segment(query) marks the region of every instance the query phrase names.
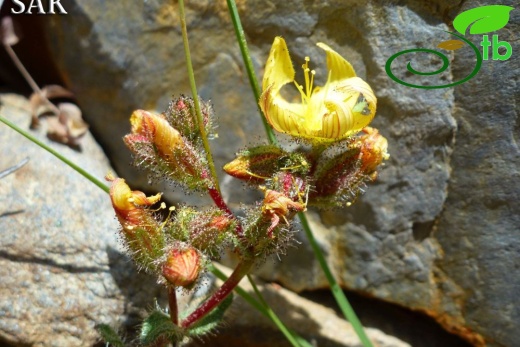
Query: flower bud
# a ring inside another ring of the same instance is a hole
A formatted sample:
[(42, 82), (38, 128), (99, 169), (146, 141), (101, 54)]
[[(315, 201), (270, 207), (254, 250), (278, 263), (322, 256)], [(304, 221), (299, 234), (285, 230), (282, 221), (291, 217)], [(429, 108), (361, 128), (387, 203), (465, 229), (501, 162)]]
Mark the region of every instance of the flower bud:
[(155, 260), (163, 254), (162, 249), (164, 246), (164, 237), (162, 233), (162, 226), (154, 217), (152, 213), (147, 207), (152, 205), (160, 200), (161, 194), (148, 197), (142, 192), (138, 191), (131, 191), (123, 178), (116, 178), (109, 174), (105, 178), (112, 183), (110, 190), (110, 197), (117, 217), (122, 227), (122, 238), (125, 244), (138, 264), (148, 269), (152, 268)]
[(162, 274), (169, 283), (175, 286), (179, 286), (189, 288), (194, 284), (198, 277), (201, 270), (201, 265), (200, 256), (196, 249), (190, 247), (185, 249), (172, 249), (168, 252), (166, 260), (162, 265)]
[(241, 179), (246, 180), (250, 183), (262, 183), (267, 179), (271, 178), (280, 171), (291, 172), (297, 172), (306, 173), (309, 169), (309, 165), (304, 155), (300, 153), (289, 153), (276, 146), (270, 145), (250, 148), (239, 153), (236, 159), (224, 166), (224, 171), (234, 177)]
[(390, 157), (387, 152), (388, 144), (387, 139), (380, 134), (377, 129), (371, 127), (367, 127), (362, 130), (366, 135), (361, 136), (358, 141), (361, 145), (361, 171), (368, 175), (375, 174), (377, 167)]
[(126, 144), (136, 157), (136, 163), (147, 165), (151, 170), (158, 174), (163, 175), (185, 184), (191, 188), (199, 188), (207, 186), (208, 182), (203, 177), (202, 158), (194, 149), (189, 142), (185, 141), (180, 132), (173, 128), (163, 116), (159, 115), (155, 115), (149, 112), (141, 110), (136, 110), (132, 115), (130, 120), (132, 127), (132, 134), (127, 135), (123, 138)]
[[(183, 95), (180, 96), (180, 97), (170, 102), (168, 108), (164, 114), (166, 120), (186, 138), (192, 141), (200, 137), (200, 130), (196, 121), (197, 117), (195, 113), (194, 99)], [(199, 103), (206, 132), (207, 135), (211, 137), (213, 114), (213, 110), (210, 103), (205, 102), (199, 98)]]
[(363, 185), (368, 181), (373, 181), (377, 175), (377, 167), (385, 160), (389, 158), (387, 151), (387, 141), (375, 128), (367, 127), (363, 129), (364, 134), (352, 142), (348, 144), (346, 149), (341, 153), (335, 156), (324, 159), (320, 164), (315, 174), (315, 188), (308, 197), (311, 205), (325, 207), (340, 206), (346, 203), (348, 206), (362, 190)]

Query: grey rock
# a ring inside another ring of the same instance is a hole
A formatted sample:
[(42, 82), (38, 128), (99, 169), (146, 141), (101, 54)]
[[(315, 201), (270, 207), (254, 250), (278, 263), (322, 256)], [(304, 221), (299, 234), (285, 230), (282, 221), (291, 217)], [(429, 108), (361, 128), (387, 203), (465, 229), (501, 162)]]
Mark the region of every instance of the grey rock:
[[(269, 7), (253, 1), (240, 2), (240, 8), (254, 63), (260, 73), (274, 35), (283, 34), (296, 62), (309, 55), (320, 71), (322, 55), (313, 43), (324, 41), (343, 54), (374, 89), (378, 98), (378, 114), (373, 124), (388, 138), (391, 157), (375, 183), (367, 187), (367, 193), (348, 209), (312, 214), (313, 227), (330, 263), (343, 286), (431, 315), (445, 327), (477, 345), (515, 345), (520, 338), (515, 328), (520, 324), (520, 313), (514, 304), (520, 283), (515, 274), (519, 260), (518, 229), (519, 163), (518, 58), (505, 61), (485, 61), (477, 76), (465, 83), (452, 88), (425, 90), (406, 87), (391, 80), (384, 69), (387, 58), (402, 50), (419, 47), (435, 48), (438, 43), (449, 38), (447, 25), (459, 12), (492, 2), (471, 0), (458, 4), (446, 1), (362, 2), (327, 1), (314, 4), (296, 0)], [(138, 188), (147, 187), (145, 177), (128, 166), (129, 156), (120, 139), (128, 130), (128, 117), (134, 108), (163, 110), (170, 96), (188, 91), (178, 19), (170, 16), (170, 6), (156, 1), (129, 5), (112, 2), (75, 0), (69, 3), (69, 15), (48, 17), (47, 34), (58, 64), (78, 97), (95, 132), (112, 159), (118, 173), (127, 178)], [(201, 96), (212, 100), (220, 120), (220, 138), (214, 142), (218, 166), (230, 160), (234, 152), (255, 140), (262, 130), (229, 21), (219, 2), (189, 2), (188, 23), (195, 70)], [(296, 291), (320, 288), (327, 286), (304, 238), (300, 235), (301, 245), (289, 252), (280, 265), (269, 261), (259, 272), (265, 279), (277, 281)], [(459, 80), (467, 75), (474, 65), (474, 57), (460, 49), (450, 55), (451, 67), (443, 74), (429, 77), (429, 83), (440, 84)], [(513, 55), (518, 51), (519, 11), (513, 10), (508, 25), (495, 33), (513, 45)], [(234, 207), (240, 201), (254, 201), (247, 192), (225, 179), (225, 192)], [(416, 70), (438, 69), (440, 61), (429, 57), (417, 60)], [(397, 64), (395, 75), (406, 76), (405, 65)], [(410, 76), (412, 81), (420, 82), (419, 76)], [(173, 199), (186, 199), (175, 193)], [(477, 45), (480, 37), (471, 37)], [(188, 201), (200, 201), (191, 196)]]
[[(29, 141), (2, 123), (0, 127), (2, 142), (0, 149), (0, 171), (12, 166), (29, 157), (28, 163), (17, 171), (0, 179), (0, 329), (0, 340), (15, 345), (46, 346), (91, 346), (99, 339), (93, 325), (100, 323), (115, 325), (133, 324), (153, 297), (160, 297), (160, 292), (153, 278), (137, 274), (128, 258), (122, 254), (116, 237), (118, 226), (108, 195), (49, 153)], [(32, 133), (53, 148), (100, 179), (111, 169), (105, 155), (89, 133), (82, 140), (82, 151), (78, 152), (45, 138), (44, 122), (41, 130)], [(16, 95), (1, 94), (0, 99), (2, 116), (26, 130), (30, 122), (30, 109), (27, 99)]]

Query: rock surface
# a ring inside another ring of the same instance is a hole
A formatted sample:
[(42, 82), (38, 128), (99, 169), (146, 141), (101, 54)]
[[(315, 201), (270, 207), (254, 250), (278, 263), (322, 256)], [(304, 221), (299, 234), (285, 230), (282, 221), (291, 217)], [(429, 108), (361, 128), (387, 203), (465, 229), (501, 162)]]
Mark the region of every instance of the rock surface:
[[(275, 284), (266, 284), (255, 279), (258, 288), (265, 300), (286, 326), (314, 345), (325, 347), (362, 347), (361, 343), (350, 324), (340, 317), (331, 309), (304, 298)], [(288, 342), (272, 322), (256, 310), (252, 310), (250, 304), (236, 294), (233, 303), (225, 315), (224, 322), (214, 337), (191, 341), (186, 347), (206, 346), (210, 342), (212, 347), (278, 347), (289, 346)], [(394, 337), (389, 336), (376, 329), (366, 328), (366, 334), (376, 347), (406, 347), (410, 345)], [(255, 292), (247, 279), (243, 279), (240, 283), (240, 287), (256, 298)], [(229, 276), (232, 271), (219, 265), (219, 269)], [(217, 281), (217, 285), (221, 285), (222, 281)]]
[[(520, 311), (514, 304), (520, 289), (520, 278), (512, 276), (519, 268), (520, 245), (517, 236), (520, 212), (517, 202), (520, 197), (520, 154), (517, 143), (520, 131), (518, 78), (520, 60), (513, 58), (519, 48), (519, 9), (512, 10), (508, 25), (495, 33), (512, 44), (513, 56), (509, 61), (485, 61), (475, 78), (453, 88), (424, 90), (406, 87), (391, 80), (384, 69), (387, 58), (402, 50), (419, 47), (433, 48), (449, 36), (441, 30), (450, 30), (449, 24), (459, 12), (493, 2), (470, 0), (457, 4), (441, 0), (428, 2), (408, 0), (398, 4), (332, 1), (313, 4), (299, 0), (290, 0), (266, 6), (254, 1), (239, 1), (239, 7), (255, 65), (260, 73), (275, 34), (284, 36), (296, 62), (309, 55), (320, 73), (320, 50), (313, 44), (323, 40), (350, 60), (359, 75), (368, 81), (378, 96), (378, 114), (373, 124), (388, 138), (391, 157), (376, 183), (368, 187), (366, 194), (348, 209), (311, 214), (314, 228), (325, 252), (343, 286), (429, 314), (449, 330), (457, 333), (478, 346), (514, 346), (519, 339)], [(132, 5), (98, 0), (76, 0), (69, 3), (69, 15), (47, 17), (46, 31), (58, 65), (70, 87), (75, 91), (95, 134), (110, 156), (118, 173), (132, 181), (136, 187), (146, 187), (146, 179), (128, 166), (129, 156), (120, 139), (129, 129), (128, 116), (134, 108), (163, 110), (172, 94), (186, 93), (189, 89), (185, 70), (178, 16), (173, 15), (169, 4), (150, 1)], [(219, 1), (188, 2), (188, 26), (199, 92), (205, 99), (212, 99), (220, 120), (219, 137), (214, 146), (218, 166), (230, 160), (234, 152), (250, 143), (262, 130), (225, 7)], [(290, 251), (281, 264), (269, 262), (258, 272), (266, 279), (275, 280), (296, 291), (322, 288), (327, 285), (302, 236), (302, 245)], [(430, 83), (446, 83), (464, 78), (474, 66), (475, 58), (465, 49), (451, 54), (452, 64), (446, 73), (429, 79)], [(232, 203), (253, 200), (245, 190), (225, 179), (223, 185)], [(439, 61), (424, 59), (418, 68), (438, 67)], [(399, 65), (394, 72), (399, 76), (406, 75), (404, 66)], [(480, 35), (469, 37), (479, 47)], [(511, 0), (501, 4), (514, 6)]]
[[(4, 170), (29, 157), (29, 162), (19, 170), (0, 179), (0, 321), (0, 341), (14, 345), (35, 346), (91, 346), (99, 339), (93, 325), (100, 323), (119, 325), (125, 323), (133, 324), (143, 308), (150, 305), (150, 298), (161, 296), (159, 290), (154, 284), (155, 280), (138, 275), (128, 259), (121, 254), (116, 235), (118, 227), (108, 195), (49, 153), (29, 141), (2, 123), (0, 129), (2, 144), (0, 148), (0, 170)], [(75, 151), (65, 146), (53, 143), (44, 137), (44, 127), (34, 134), (47, 144), (100, 179), (111, 169), (105, 156), (89, 133), (83, 139), (82, 152)], [(30, 110), (28, 101), (21, 96), (0, 94), (1, 115), (26, 130), (30, 122)]]

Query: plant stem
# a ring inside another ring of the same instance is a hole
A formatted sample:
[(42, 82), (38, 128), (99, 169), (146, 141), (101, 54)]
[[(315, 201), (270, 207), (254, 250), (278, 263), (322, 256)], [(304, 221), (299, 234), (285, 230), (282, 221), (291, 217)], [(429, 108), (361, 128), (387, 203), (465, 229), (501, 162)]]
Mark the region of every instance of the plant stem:
[(300, 347), (300, 345), (293, 334), (289, 330), (281, 321), (265, 300), (260, 292), (257, 287), (251, 276), (247, 274), (247, 277), (250, 283), (251, 284), (256, 295), (265, 309), (267, 314), (271, 319), (277, 326), (287, 339), (293, 346)]
[(40, 141), (30, 134), (17, 126), (13, 123), (6, 119), (0, 116), (0, 122), (2, 122), (28, 139), (49, 152), (76, 171), (89, 180), (101, 189), (107, 193), (109, 192), (109, 187), (101, 181), (83, 169), (66, 158), (58, 152), (53, 149), (47, 145)]
[(168, 287), (168, 291), (169, 311), (171, 320), (174, 325), (178, 325), (178, 308), (176, 294), (176, 290), (174, 286), (170, 286)]
[(56, 115), (60, 115), (60, 110), (47, 98), (31, 76), (17, 56), (11, 46), (4, 44), (4, 46), (8, 54), (22, 75), (30, 86), (34, 93), (38, 94), (42, 100), (46, 101), (52, 109), (52, 110)]
[[(260, 90), (247, 44), (243, 28), (242, 27), (235, 0), (227, 0), (228, 9), (232, 20), (237, 39), (250, 83), (257, 105), (258, 110), (261, 115), (262, 112), (258, 104), (260, 97)], [(271, 128), (264, 117), (260, 116), (270, 144), (277, 144), (277, 140)]]
[(300, 212), (298, 215), (303, 229), (309, 241), (317, 259), (329, 283), (331, 291), (337, 302), (343, 314), (350, 323), (352, 324), (353, 328), (361, 341), (364, 347), (374, 347), (366, 334), (362, 325), (340, 286), (333, 275), (325, 259), (313, 234), (305, 214)]
[(201, 110), (196, 86), (194, 73), (190, 51), (189, 44), (186, 22), (184, 0), (179, 0), (179, 9), (182, 35), (183, 39), (186, 62), (187, 70), (196, 114), (196, 120), (201, 136), (206, 155), (206, 157), (210, 171), (214, 187), (220, 193), (220, 188), (211, 150), (209, 143)]
[(217, 306), (230, 294), (240, 281), (250, 270), (254, 263), (254, 259), (247, 259), (240, 262), (231, 275), (216, 292), (201, 305), (184, 320), (181, 323), (181, 327), (188, 328), (203, 317), (210, 312)]

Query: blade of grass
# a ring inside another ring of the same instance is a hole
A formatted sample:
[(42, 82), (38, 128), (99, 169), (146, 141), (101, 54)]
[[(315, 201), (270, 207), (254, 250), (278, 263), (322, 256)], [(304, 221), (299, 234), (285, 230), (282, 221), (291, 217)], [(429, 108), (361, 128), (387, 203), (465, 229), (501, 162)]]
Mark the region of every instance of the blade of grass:
[[(219, 183), (211, 150), (206, 132), (198, 95), (196, 85), (189, 44), (186, 22), (184, 0), (178, 0), (182, 34), (184, 47), (187, 71), (196, 113), (197, 117), (196, 118), (204, 148), (206, 153), (206, 157), (215, 188), (220, 195)], [(172, 4), (176, 4), (174, 0)]]
[(263, 116), (258, 104), (260, 97), (260, 90), (249, 51), (248, 48), (247, 43), (238, 12), (236, 4), (234, 0), (227, 0), (228, 7), (237, 39), (250, 83), (257, 105), (258, 110), (261, 115), (261, 119), (270, 144), (278, 144), (274, 133), (264, 117)]
[(362, 325), (340, 286), (333, 275), (313, 234), (305, 214), (300, 212), (298, 215), (303, 229), (309, 241), (317, 259), (329, 283), (331, 291), (343, 314), (350, 323), (361, 341), (364, 347), (374, 347), (366, 334)]
[(42, 142), (37, 139), (29, 133), (19, 127), (5, 118), (0, 115), (0, 122), (2, 122), (28, 139), (49, 152), (66, 164), (68, 165), (97, 186), (108, 194), (110, 188), (100, 180), (95, 177), (62, 155), (58, 152)]

